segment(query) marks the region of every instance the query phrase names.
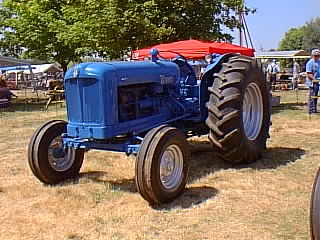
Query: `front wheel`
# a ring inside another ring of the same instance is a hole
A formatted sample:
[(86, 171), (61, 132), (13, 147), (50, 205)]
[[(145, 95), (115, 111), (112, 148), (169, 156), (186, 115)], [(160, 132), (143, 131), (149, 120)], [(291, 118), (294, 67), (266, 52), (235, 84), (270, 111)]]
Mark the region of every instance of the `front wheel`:
[(136, 181), (137, 189), (145, 200), (152, 204), (166, 203), (171, 201), (181, 194), (185, 187), (188, 171), (188, 164), (190, 157), (190, 153), (187, 142), (183, 133), (181, 133), (178, 129), (166, 126), (162, 126), (153, 130), (152, 130), (145, 136), (137, 156), (136, 167)]
[(67, 122), (55, 120), (44, 124), (36, 130), (29, 143), (28, 156), (28, 163), (34, 175), (42, 182), (48, 184), (55, 184), (67, 179), (75, 177), (79, 172), (83, 162), (84, 156), (84, 150), (80, 149), (64, 148), (61, 135), (66, 132)]

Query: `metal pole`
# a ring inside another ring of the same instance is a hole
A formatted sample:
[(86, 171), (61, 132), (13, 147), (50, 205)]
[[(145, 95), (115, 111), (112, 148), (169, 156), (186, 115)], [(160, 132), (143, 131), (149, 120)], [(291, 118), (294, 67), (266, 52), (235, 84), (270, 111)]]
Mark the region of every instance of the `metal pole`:
[(246, 31), (248, 35), (249, 40), (251, 45), (251, 48), (254, 48), (253, 43), (250, 32), (249, 31), (249, 30), (246, 19), (245, 18), (244, 16), (243, 19), (243, 20)]
[(243, 46), (243, 11), (242, 6), (239, 12), (239, 32), (240, 46)]
[(243, 24), (244, 12), (245, 0), (242, 0), (241, 3), (241, 5), (239, 9), (239, 36), (240, 46), (243, 46), (244, 42), (243, 35), (244, 26)]

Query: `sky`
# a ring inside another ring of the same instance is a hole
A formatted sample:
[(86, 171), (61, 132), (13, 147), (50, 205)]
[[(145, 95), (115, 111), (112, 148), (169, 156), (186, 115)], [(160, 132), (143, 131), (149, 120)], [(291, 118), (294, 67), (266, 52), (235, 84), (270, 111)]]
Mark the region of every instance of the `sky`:
[[(253, 40), (254, 48), (258, 50), (262, 48), (265, 50), (274, 49), (278, 47), (280, 41), (288, 29), (301, 26), (308, 21), (316, 17), (320, 17), (320, 0), (246, 0), (246, 5), (250, 8), (255, 8), (258, 10), (255, 14), (247, 16), (246, 18), (251, 36)], [(237, 32), (234, 35), (235, 38), (234, 43), (239, 43), (239, 38)]]

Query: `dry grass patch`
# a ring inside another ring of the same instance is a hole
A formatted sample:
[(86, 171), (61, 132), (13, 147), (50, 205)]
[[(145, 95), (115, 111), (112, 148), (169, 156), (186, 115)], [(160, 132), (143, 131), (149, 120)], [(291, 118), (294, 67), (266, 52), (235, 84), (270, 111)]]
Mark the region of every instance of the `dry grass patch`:
[(2, 127), (0, 133), (0, 173), (0, 223), (0, 239), (71, 239), (75, 240), (120, 239), (136, 240), (149, 239), (195, 240), (204, 239), (257, 239), (261, 240), (284, 239), (309, 239), (308, 214), (310, 193), (314, 175), (320, 163), (320, 150), (319, 146), (320, 130), (319, 126), (320, 115), (314, 115), (310, 121), (305, 106), (306, 92), (300, 93), (298, 104), (294, 93), (284, 92), (282, 100), (282, 105), (274, 110), (271, 138), (261, 160), (255, 163), (235, 166), (218, 159), (211, 150), (206, 137), (194, 138), (190, 141), (193, 150), (189, 180), (186, 191), (172, 203), (155, 207), (149, 206), (137, 193), (134, 181), (134, 157), (127, 157), (123, 154), (93, 151), (87, 153), (79, 178), (70, 180), (53, 187), (43, 185), (34, 178), (27, 165), (26, 156), (27, 145), (33, 131), (42, 123), (50, 119), (65, 119), (65, 109), (52, 106), (47, 112), (38, 107), (33, 110), (30, 106), (9, 112), (0, 112), (0, 123)]

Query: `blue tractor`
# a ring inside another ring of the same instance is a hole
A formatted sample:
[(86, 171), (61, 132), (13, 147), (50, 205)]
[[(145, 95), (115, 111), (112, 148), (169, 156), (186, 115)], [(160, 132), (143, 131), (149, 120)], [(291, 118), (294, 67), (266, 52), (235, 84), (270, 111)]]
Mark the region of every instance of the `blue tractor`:
[(136, 154), (135, 172), (137, 189), (144, 199), (151, 204), (159, 204), (169, 202), (176, 198), (184, 189), (187, 181), (190, 150), (186, 139), (193, 136), (208, 135), (215, 153), (225, 160), (234, 163), (252, 162), (258, 159), (265, 148), (270, 126), (270, 93), (260, 65), (255, 59), (235, 54), (226, 54), (215, 58), (212, 64), (208, 66), (201, 79), (197, 78), (194, 70), (185, 58), (178, 56), (170, 61), (158, 59), (159, 51), (152, 49), (152, 61), (130, 62), (82, 63), (70, 69), (65, 76), (65, 92), (68, 122), (57, 120), (47, 122), (36, 130), (30, 141), (28, 153), (29, 166), (36, 177), (45, 184), (55, 184), (78, 175), (83, 162), (85, 152), (91, 149), (122, 152), (128, 155)]

